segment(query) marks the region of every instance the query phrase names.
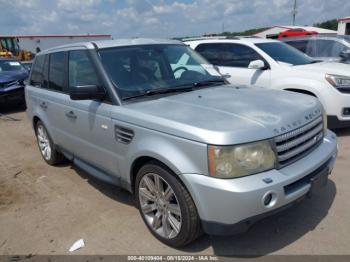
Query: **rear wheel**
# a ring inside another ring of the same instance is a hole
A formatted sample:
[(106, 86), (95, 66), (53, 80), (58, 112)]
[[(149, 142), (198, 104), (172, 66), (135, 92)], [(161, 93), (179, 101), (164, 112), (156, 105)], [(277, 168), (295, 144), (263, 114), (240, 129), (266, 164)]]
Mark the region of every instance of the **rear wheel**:
[(47, 163), (51, 165), (55, 165), (61, 163), (64, 159), (63, 155), (57, 151), (57, 150), (46, 128), (43, 123), (39, 120), (36, 124), (36, 126), (35, 130), (38, 146), (41, 154), (43, 158)]
[(196, 239), (201, 233), (200, 220), (194, 203), (190, 195), (186, 189), (170, 171), (165, 167), (156, 163), (150, 163), (142, 167), (137, 174), (135, 189), (137, 206), (144, 221), (151, 232), (154, 236), (164, 243), (171, 246), (178, 247), (186, 245)]

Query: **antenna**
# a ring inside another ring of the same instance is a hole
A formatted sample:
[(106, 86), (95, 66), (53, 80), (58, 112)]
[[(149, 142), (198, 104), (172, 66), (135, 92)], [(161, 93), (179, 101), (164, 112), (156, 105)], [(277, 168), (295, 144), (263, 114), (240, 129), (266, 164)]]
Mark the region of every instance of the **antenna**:
[(292, 21), (293, 27), (295, 25), (295, 21), (297, 12), (297, 0), (294, 0), (294, 4), (292, 12), (293, 22)]

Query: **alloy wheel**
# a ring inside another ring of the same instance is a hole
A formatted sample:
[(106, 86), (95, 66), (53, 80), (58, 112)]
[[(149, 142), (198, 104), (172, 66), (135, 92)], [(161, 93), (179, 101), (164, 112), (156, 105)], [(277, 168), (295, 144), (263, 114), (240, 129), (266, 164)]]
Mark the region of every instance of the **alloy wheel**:
[(173, 189), (171, 187), (161, 176), (153, 173), (148, 173), (143, 176), (139, 184), (139, 195), (140, 207), (146, 221), (150, 227), (154, 232), (162, 237), (169, 239), (175, 238), (180, 233), (182, 222), (181, 211), (179, 203)]

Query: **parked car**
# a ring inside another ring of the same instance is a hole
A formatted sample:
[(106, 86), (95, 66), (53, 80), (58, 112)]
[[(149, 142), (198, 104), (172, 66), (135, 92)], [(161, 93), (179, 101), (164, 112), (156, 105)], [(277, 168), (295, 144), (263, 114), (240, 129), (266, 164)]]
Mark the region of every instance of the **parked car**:
[(347, 63), (350, 64), (350, 36), (339, 36), (322, 36), (302, 37), (283, 39), (281, 40), (288, 44), (311, 57), (318, 60), (326, 61)]
[(233, 84), (287, 90), (315, 96), (321, 101), (328, 115), (329, 126), (333, 128), (350, 127), (350, 66), (346, 64), (321, 62), (313, 59), (292, 47), (286, 44), (276, 40), (256, 38), (210, 39), (203, 38), (184, 42), (201, 54), (214, 65), (217, 66), (221, 73)]
[(28, 72), (30, 72), (32, 65), (33, 61), (31, 60), (29, 61), (22, 61), (21, 64), (26, 68)]
[(0, 102), (15, 99), (22, 99), (24, 102), (24, 82), (28, 77), (28, 71), (22, 66), (20, 62), (10, 58), (0, 58)]
[(53, 165), (59, 163), (64, 156), (92, 175), (107, 182), (121, 186), (133, 193), (142, 218), (152, 234), (161, 241), (172, 246), (183, 246), (197, 238), (203, 230), (209, 234), (231, 234), (244, 230), (254, 221), (295, 203), (313, 190), (321, 190), (333, 168), (337, 153), (336, 135), (327, 129), (323, 108), (318, 100), (310, 96), (282, 91), (242, 88), (229, 85), (207, 61), (181, 42), (168, 40), (134, 39), (89, 42), (64, 46), (41, 52), (35, 59), (26, 93), (28, 115), (34, 126), (40, 152), (47, 163)]
[(278, 38), (286, 38), (302, 36), (312, 35), (316, 35), (319, 33), (315, 31), (309, 31), (302, 28), (296, 28), (294, 29), (290, 29), (282, 32), (278, 34)]

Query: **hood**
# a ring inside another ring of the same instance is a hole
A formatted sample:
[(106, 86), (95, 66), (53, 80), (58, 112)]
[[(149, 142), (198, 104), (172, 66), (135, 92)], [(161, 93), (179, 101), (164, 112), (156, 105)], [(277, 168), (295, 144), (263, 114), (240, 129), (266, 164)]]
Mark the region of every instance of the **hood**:
[(224, 86), (213, 88), (208, 88), (195, 91), (142, 102), (137, 102), (121, 107), (125, 113), (112, 116), (120, 120), (162, 132), (204, 143), (219, 145), (228, 145), (256, 141), (273, 137), (292, 130), (307, 123), (313, 118), (322, 114), (322, 108), (318, 100), (310, 96), (284, 91), (267, 89), (241, 88), (230, 86)]
[(25, 80), (27, 77), (28, 79), (28, 73), (25, 71), (1, 71), (0, 74), (0, 83), (5, 83), (17, 80)]
[(328, 73), (329, 74), (348, 76), (350, 77), (350, 67), (348, 64), (335, 62), (322, 62), (318, 63), (310, 64), (306, 65), (294, 66), (293, 68), (297, 70), (299, 70), (305, 73), (306, 72), (322, 74), (324, 75)]

